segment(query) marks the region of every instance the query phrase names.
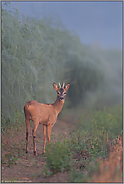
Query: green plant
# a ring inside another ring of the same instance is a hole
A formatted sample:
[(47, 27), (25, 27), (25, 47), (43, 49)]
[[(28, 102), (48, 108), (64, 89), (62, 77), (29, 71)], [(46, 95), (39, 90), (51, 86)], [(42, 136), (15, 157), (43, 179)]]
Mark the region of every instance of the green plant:
[(78, 120), (80, 125), (78, 128), (83, 130), (85, 131), (92, 132), (99, 131), (104, 133), (102, 134), (107, 134), (107, 132), (109, 136), (109, 140), (111, 138), (112, 139), (118, 136), (119, 133), (122, 133), (122, 128), (123, 130), (122, 123), (122, 105), (114, 105), (116, 106), (108, 107), (104, 107), (103, 109), (99, 110), (95, 110), (91, 112), (80, 116)]
[[(5, 156), (2, 155), (2, 164), (6, 165), (10, 167), (13, 165), (17, 165), (18, 164), (18, 160), (22, 157), (25, 156), (25, 147), (24, 149), (25, 142), (21, 142), (18, 144), (16, 143), (12, 145), (8, 148), (5, 150), (5, 151), (9, 152), (5, 154)], [(4, 149), (5, 148), (2, 148), (2, 151), (4, 151)], [(5, 147), (3, 146), (1, 147)]]
[(71, 140), (69, 144), (72, 150), (76, 150), (76, 152), (81, 153), (82, 150), (84, 149), (89, 153), (92, 155), (92, 159), (94, 159), (97, 157), (105, 157), (108, 155), (107, 144), (107, 137), (109, 141), (117, 137), (119, 135), (117, 134), (122, 134), (123, 130), (122, 129), (122, 107), (121, 105), (117, 105), (110, 108), (105, 108), (105, 107), (101, 110), (97, 110), (92, 112), (92, 114), (90, 111), (90, 115), (89, 117), (89, 113), (82, 115), (78, 120), (79, 123), (80, 121), (80, 125), (78, 122), (78, 128), (77, 132), (73, 133), (70, 133)]
[(5, 157), (7, 160), (7, 161), (2, 164), (7, 164), (9, 167), (14, 164), (17, 165), (17, 163), (18, 159), (19, 159), (17, 154), (14, 154), (14, 156), (11, 152), (10, 154), (6, 154)]
[(56, 173), (60, 171), (67, 171), (71, 170), (71, 158), (72, 158), (70, 150), (68, 147), (68, 144), (66, 142), (56, 141), (53, 143), (51, 143), (47, 145), (46, 150), (46, 165), (47, 167), (52, 173)]
[(82, 182), (86, 183), (87, 182), (87, 178), (85, 174), (81, 172), (79, 172), (74, 169), (74, 171), (73, 169), (70, 173), (70, 182), (73, 183), (82, 183)]

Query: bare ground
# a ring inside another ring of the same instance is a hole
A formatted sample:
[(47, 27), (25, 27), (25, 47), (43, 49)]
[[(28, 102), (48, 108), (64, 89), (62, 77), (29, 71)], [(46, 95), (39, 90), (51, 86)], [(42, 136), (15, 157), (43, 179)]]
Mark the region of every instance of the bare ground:
[[(45, 156), (42, 155), (43, 145), (43, 126), (39, 124), (36, 135), (37, 143), (37, 156), (33, 156), (33, 147), (32, 132), (33, 124), (32, 122), (30, 126), (29, 145), (29, 151), (28, 155), (19, 156), (19, 158), (16, 162), (16, 165), (11, 165), (8, 161), (8, 164), (2, 164), (2, 168), (1, 179), (2, 182), (68, 182), (69, 180), (69, 173), (67, 172), (64, 173), (60, 172), (54, 175), (47, 177), (45, 175), (42, 171), (43, 170), (46, 163), (45, 162)], [(12, 154), (15, 150), (15, 146), (12, 147), (12, 145), (17, 145), (17, 149), (21, 149), (25, 147), (21, 144), (24, 143), (25, 145), (25, 139), (26, 135), (25, 130), (23, 127), (24, 130), (18, 131), (19, 132), (13, 131), (11, 136), (10, 133), (2, 135), (2, 143), (3, 147), (2, 152), (2, 157), (4, 160), (4, 162), (7, 162), (6, 155)], [(60, 134), (67, 136), (71, 126), (63, 121), (59, 120), (58, 119), (52, 130), (52, 135), (56, 135), (57, 136)], [(22, 152), (26, 152), (23, 149)], [(51, 141), (54, 139), (53, 137)]]
[[(33, 145), (32, 134), (33, 122), (30, 127), (29, 144), (29, 152), (27, 156), (25, 153), (25, 136), (26, 138), (25, 126), (18, 131), (14, 129), (5, 133), (7, 134), (1, 134), (2, 138), (2, 146), (1, 151), (2, 159), (1, 178), (1, 182), (18, 182), (23, 183), (21, 182), (50, 183), (66, 183), (70, 182), (70, 172), (59, 172), (46, 178), (46, 174), (44, 172), (44, 166), (46, 165), (45, 158), (42, 154), (43, 146), (43, 129), (42, 125), (39, 125), (36, 136), (37, 150), (37, 156), (34, 156), (33, 151)], [(95, 174), (89, 182), (123, 182), (123, 138), (118, 136), (118, 139), (115, 141), (114, 139), (114, 145), (109, 147), (110, 151), (109, 155), (109, 159), (100, 160), (100, 168), (99, 172)], [(69, 137), (69, 133), (71, 128), (72, 128), (71, 123), (67, 124), (67, 123), (61, 120), (57, 120), (57, 121), (52, 130), (52, 137), (51, 141), (54, 141), (54, 134), (57, 138), (60, 134), (65, 137)], [(82, 150), (81, 154), (77, 154), (74, 159), (79, 160), (83, 157), (86, 159), (90, 158), (91, 155), (84, 150)], [(77, 162), (77, 165), (75, 165), (75, 169), (77, 166), (77, 171), (80, 166), (84, 166), (82, 162)], [(15, 158), (19, 159), (10, 161)]]

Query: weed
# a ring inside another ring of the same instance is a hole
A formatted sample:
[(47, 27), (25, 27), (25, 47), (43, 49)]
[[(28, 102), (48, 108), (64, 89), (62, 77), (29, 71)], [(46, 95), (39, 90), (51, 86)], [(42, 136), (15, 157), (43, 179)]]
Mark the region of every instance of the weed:
[(71, 171), (70, 174), (70, 182), (73, 183), (78, 183), (87, 182), (87, 179), (85, 174), (81, 172), (77, 172), (75, 169)]
[(33, 178), (37, 176), (37, 175), (33, 173), (31, 176)]
[(24, 147), (24, 143), (22, 142), (21, 141), (19, 145), (16, 143), (9, 147), (10, 148), (5, 149), (6, 152), (7, 150), (7, 154), (4, 155), (6, 156), (2, 156), (2, 164), (6, 165), (10, 167), (13, 165), (17, 165), (18, 163), (19, 158), (25, 156)]
[(18, 159), (18, 155), (13, 155), (11, 152), (10, 154), (6, 154), (5, 157), (7, 160), (8, 161), (3, 164), (8, 164), (8, 166), (10, 166), (14, 164), (15, 165), (17, 165), (17, 162), (19, 158)]
[(46, 150), (46, 165), (52, 173), (56, 173), (60, 171), (69, 171), (71, 168), (71, 153), (69, 147), (68, 149), (68, 144), (66, 142), (56, 141), (53, 143), (51, 143), (47, 145)]
[(80, 122), (80, 126), (79, 129), (81, 129), (85, 131), (91, 132), (95, 132), (96, 134), (96, 130), (101, 131), (106, 134), (107, 133), (109, 134), (109, 138), (113, 139), (118, 136), (118, 134), (122, 132), (122, 105), (117, 105), (110, 108), (108, 108), (104, 107), (102, 110), (98, 110), (91, 113), (90, 111), (90, 117), (86, 117), (89, 116), (89, 114), (88, 113), (84, 115), (81, 115), (78, 120)]

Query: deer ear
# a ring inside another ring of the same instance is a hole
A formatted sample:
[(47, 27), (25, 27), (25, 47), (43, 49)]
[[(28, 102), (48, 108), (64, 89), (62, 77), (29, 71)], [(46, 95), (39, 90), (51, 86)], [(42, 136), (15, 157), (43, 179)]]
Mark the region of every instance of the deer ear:
[(58, 87), (54, 82), (53, 84), (53, 88), (57, 91), (58, 91)]
[(69, 89), (70, 85), (70, 83), (68, 83), (65, 87), (65, 91), (67, 91)]

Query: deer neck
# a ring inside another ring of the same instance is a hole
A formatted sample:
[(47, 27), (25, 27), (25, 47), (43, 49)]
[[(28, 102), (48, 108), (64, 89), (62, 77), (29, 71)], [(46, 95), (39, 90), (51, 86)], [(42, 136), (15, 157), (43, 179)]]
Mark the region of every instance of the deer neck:
[(64, 101), (65, 100), (61, 101), (60, 101), (58, 97), (56, 100), (52, 105), (53, 105), (55, 110), (57, 114), (58, 115), (61, 111), (63, 107)]

